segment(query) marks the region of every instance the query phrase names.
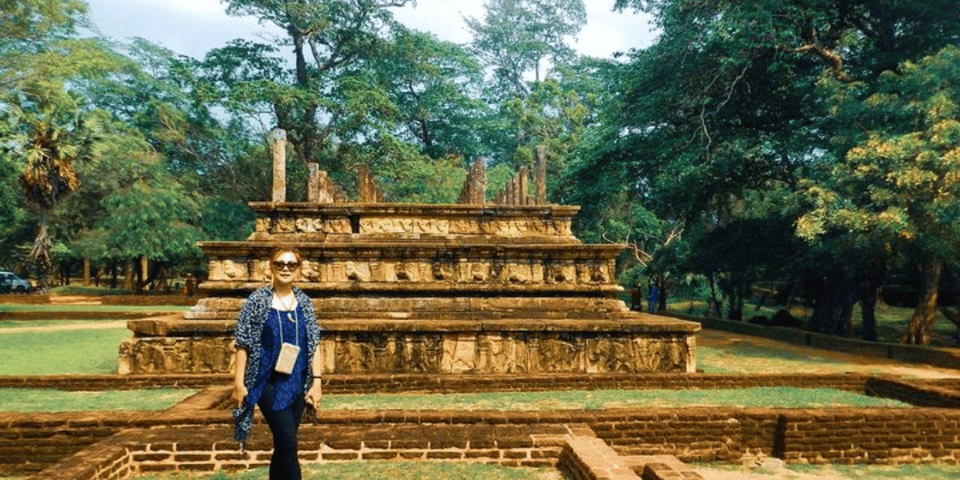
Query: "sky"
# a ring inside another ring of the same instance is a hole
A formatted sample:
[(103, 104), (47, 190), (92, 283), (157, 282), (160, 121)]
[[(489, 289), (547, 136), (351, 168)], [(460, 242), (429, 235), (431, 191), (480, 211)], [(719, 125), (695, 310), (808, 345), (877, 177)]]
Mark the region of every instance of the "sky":
[[(223, 46), (229, 41), (236, 38), (265, 41), (278, 36), (282, 33), (271, 24), (259, 24), (255, 17), (228, 17), (220, 0), (87, 0), (92, 20), (104, 35), (123, 42), (136, 36), (157, 43), (177, 53), (200, 58), (208, 51)], [(588, 22), (573, 46), (582, 54), (608, 59), (616, 52), (649, 46), (656, 37), (648, 16), (627, 11), (620, 13), (611, 12), (614, 0), (584, 0), (587, 8)], [(483, 18), (483, 0), (418, 0), (416, 6), (393, 9), (396, 18), (410, 28), (434, 33), (441, 40), (463, 44), (471, 41), (463, 17)]]

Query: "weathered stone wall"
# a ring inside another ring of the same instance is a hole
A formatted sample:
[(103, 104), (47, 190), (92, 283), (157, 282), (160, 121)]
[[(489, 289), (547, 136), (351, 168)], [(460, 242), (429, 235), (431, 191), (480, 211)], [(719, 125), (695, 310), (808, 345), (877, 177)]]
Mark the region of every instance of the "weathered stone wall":
[(423, 239), (427, 237), (499, 237), (506, 242), (512, 237), (524, 237), (537, 242), (579, 243), (572, 234), (571, 220), (580, 207), (550, 205), (533, 208), (518, 208), (506, 206), (387, 204), (376, 205), (360, 204), (317, 205), (292, 203), (279, 205), (253, 202), (251, 206), (257, 213), (255, 231), (248, 240), (315, 240), (330, 241), (336, 239), (357, 241), (350, 234), (370, 236), (374, 238), (388, 234), (397, 239)]
[[(619, 246), (588, 249), (577, 245), (553, 247), (549, 250), (523, 246), (512, 247), (470, 246), (420, 246), (380, 244), (376, 245), (328, 245), (301, 248), (304, 258), (299, 286), (307, 291), (346, 290), (353, 292), (366, 290), (375, 291), (410, 290), (422, 292), (456, 292), (460, 290), (499, 292), (523, 291), (530, 295), (554, 292), (596, 291), (614, 294), (623, 290), (615, 282), (615, 258), (620, 250)], [(270, 271), (268, 255), (273, 245), (249, 245), (244, 248), (222, 249), (208, 253), (209, 279), (200, 287), (209, 291), (220, 292), (234, 289), (250, 291), (269, 281)]]
[[(529, 331), (431, 331), (432, 324), (416, 324), (406, 329), (394, 327), (393, 331), (367, 331), (355, 329), (326, 329), (321, 341), (324, 371), (328, 373), (446, 373), (636, 373), (671, 372), (689, 373), (695, 370), (693, 337), (648, 334), (644, 332), (555, 332), (533, 329)], [(125, 340), (119, 347), (120, 372), (126, 374), (166, 373), (171, 374), (208, 373), (226, 373), (232, 371), (233, 338), (226, 336), (167, 337), (138, 337)]]
[[(695, 324), (629, 311), (621, 300), (599, 297), (515, 297), (334, 296), (317, 298), (313, 301), (321, 329), (325, 373), (521, 373), (554, 372), (608, 373), (695, 372)], [(121, 374), (160, 373), (229, 373), (233, 354), (232, 329), (244, 299), (224, 297), (204, 298), (182, 318), (170, 317), (129, 322), (136, 336), (123, 342), (118, 353)]]

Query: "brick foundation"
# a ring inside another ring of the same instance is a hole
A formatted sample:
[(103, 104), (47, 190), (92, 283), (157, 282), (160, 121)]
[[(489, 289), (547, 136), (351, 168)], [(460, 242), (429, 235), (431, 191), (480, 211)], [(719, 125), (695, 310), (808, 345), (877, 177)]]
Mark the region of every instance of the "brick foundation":
[[(360, 410), (323, 411), (316, 423), (303, 426), (304, 462), (377, 459), (412, 459), (492, 462), (504, 465), (560, 466), (565, 436), (595, 437), (631, 465), (630, 469), (643, 478), (656, 478), (665, 463), (647, 457), (674, 458), (684, 462), (741, 462), (745, 457), (770, 456), (796, 463), (854, 463), (865, 464), (932, 463), (960, 464), (960, 410), (945, 408), (838, 408), (808, 409), (686, 407), (516, 412), (512, 411)], [(188, 469), (240, 469), (264, 464), (269, 456), (269, 434), (261, 423), (256, 426), (247, 452), (241, 453), (231, 438), (230, 393), (225, 380), (165, 411), (16, 414), (0, 412), (0, 475), (32, 475), (38, 478), (76, 479), (123, 478), (140, 471)], [(515, 378), (510, 382), (496, 376), (329, 376), (326, 393), (382, 391), (414, 390), (434, 392), (586, 388), (735, 388), (782, 385), (839, 388), (864, 391), (906, 399), (922, 404), (951, 395), (952, 382), (882, 379), (853, 375), (744, 376), (698, 374), (694, 375), (607, 375), (586, 386), (580, 375), (534, 376)], [(63, 381), (65, 387), (139, 385), (135, 378), (124, 376), (112, 385), (107, 377), (87, 379), (89, 383)], [(199, 386), (198, 376), (176, 376), (170, 384)], [(0, 385), (38, 387), (37, 383), (20, 384), (4, 377)]]

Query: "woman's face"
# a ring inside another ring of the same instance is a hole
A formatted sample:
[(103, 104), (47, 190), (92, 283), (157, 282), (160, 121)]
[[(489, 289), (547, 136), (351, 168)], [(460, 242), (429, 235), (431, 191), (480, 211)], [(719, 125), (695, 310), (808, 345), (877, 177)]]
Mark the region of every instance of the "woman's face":
[(275, 286), (290, 286), (299, 278), (300, 264), (295, 254), (291, 252), (283, 252), (272, 260), (271, 265), (271, 270), (273, 277), (273, 282)]

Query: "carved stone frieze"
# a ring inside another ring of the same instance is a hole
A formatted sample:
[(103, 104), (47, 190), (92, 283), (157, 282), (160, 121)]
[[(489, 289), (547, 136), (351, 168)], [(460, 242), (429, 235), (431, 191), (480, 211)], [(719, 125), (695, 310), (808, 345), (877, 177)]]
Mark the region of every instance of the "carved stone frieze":
[[(461, 258), (387, 259), (380, 261), (359, 261), (331, 259), (319, 259), (306, 257), (302, 265), (301, 279), (306, 282), (319, 283), (396, 282), (431, 283), (471, 283), (601, 285), (615, 285), (611, 266), (605, 262), (586, 261), (520, 260), (491, 259), (487, 261)], [(269, 260), (264, 259), (232, 258), (210, 260), (208, 280), (231, 282), (237, 281), (265, 282), (270, 280)]]

